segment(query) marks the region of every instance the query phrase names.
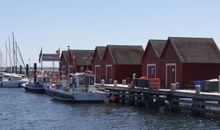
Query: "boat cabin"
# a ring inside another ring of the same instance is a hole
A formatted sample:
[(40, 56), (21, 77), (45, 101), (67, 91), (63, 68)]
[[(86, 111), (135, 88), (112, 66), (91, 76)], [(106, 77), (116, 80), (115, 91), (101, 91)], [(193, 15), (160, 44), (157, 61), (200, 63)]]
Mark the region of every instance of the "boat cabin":
[(95, 75), (94, 74), (84, 73), (77, 73), (75, 74), (71, 74), (70, 77), (70, 89), (71, 87), (74, 91), (81, 92), (86, 92), (93, 91), (94, 88), (95, 90), (95, 83), (94, 85), (95, 81), (94, 83), (95, 79)]

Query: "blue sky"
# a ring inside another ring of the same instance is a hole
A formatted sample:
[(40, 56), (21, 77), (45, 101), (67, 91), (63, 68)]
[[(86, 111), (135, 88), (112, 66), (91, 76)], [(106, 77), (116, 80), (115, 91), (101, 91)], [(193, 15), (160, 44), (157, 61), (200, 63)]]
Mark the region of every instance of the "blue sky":
[(97, 46), (111, 44), (141, 45), (145, 48), (146, 44), (149, 39), (166, 39), (170, 36), (187, 37), (212, 37), (220, 47), (220, 0), (214, 0), (148, 0), (0, 0), (0, 47), (4, 55), (5, 48), (4, 44), (8, 41), (8, 37), (11, 36), (12, 30), (15, 34), (15, 38), (19, 45), (26, 63), (28, 63), (28, 59), (30, 58), (32, 63), (37, 61), (41, 46), (43, 47), (43, 52), (48, 53), (54, 53), (58, 48), (67, 49), (67, 45), (71, 45), (71, 49), (93, 49)]

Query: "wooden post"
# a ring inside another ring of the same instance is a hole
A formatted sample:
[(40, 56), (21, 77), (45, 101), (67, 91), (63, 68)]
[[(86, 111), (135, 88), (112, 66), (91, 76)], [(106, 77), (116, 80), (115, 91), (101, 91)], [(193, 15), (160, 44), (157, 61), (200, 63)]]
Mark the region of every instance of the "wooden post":
[(219, 87), (218, 85), (219, 89), (218, 87), (218, 92), (220, 92), (220, 74), (219, 76)]
[(138, 104), (138, 100), (137, 102), (138, 98), (138, 94), (136, 93), (134, 93), (134, 105), (137, 106)]
[(119, 102), (122, 103), (123, 103), (123, 96), (124, 98), (123, 94), (124, 96), (123, 91), (120, 91), (119, 94)]
[(170, 88), (172, 92), (175, 92), (176, 90), (176, 85), (177, 84), (173, 83), (171, 84), (171, 88)]
[(200, 94), (201, 89), (200, 86), (201, 85), (195, 85), (195, 88), (196, 94)]
[(126, 85), (126, 80), (124, 79), (122, 79), (122, 85)]
[(204, 100), (196, 98), (193, 98), (192, 103), (192, 108), (191, 112), (193, 116), (203, 116), (205, 114), (203, 110), (205, 109), (205, 103), (204, 105), (205, 101)]
[(37, 80), (37, 63), (34, 63), (34, 82), (38, 81)]
[(170, 97), (171, 99), (170, 103), (171, 107), (171, 111), (174, 113), (180, 113), (179, 101), (179, 97), (173, 96)]
[(101, 81), (101, 85), (104, 86), (105, 82), (105, 80), (103, 78)]
[(125, 91), (125, 104), (129, 104), (130, 102), (130, 92), (129, 91)]
[(114, 87), (117, 87), (117, 80), (114, 80)]

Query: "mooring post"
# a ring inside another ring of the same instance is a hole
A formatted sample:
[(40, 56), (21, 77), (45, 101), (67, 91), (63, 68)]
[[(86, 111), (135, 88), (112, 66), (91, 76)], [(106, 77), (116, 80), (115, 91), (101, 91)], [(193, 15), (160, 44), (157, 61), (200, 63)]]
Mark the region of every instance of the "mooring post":
[(122, 85), (126, 85), (126, 80), (124, 79), (122, 79)]
[(173, 83), (171, 84), (171, 88), (170, 88), (172, 92), (175, 92), (176, 90), (176, 85), (177, 84)]
[(130, 98), (130, 92), (129, 91), (125, 91), (125, 102), (124, 100), (125, 104), (129, 104), (130, 100), (129, 102)]
[(135, 93), (134, 94), (134, 105), (137, 106), (138, 105), (138, 101), (136, 100), (138, 100), (138, 96), (137, 95), (139, 94)]
[(104, 86), (105, 82), (105, 80), (103, 78), (101, 81), (101, 85)]
[(119, 94), (119, 102), (122, 103), (123, 103), (123, 94), (124, 96), (123, 91), (120, 91)]
[(220, 75), (218, 76), (219, 80), (218, 92), (220, 92)]
[(37, 63), (34, 63), (34, 82), (37, 82)]
[(24, 69), (26, 69), (26, 73), (25, 73), (28, 78), (29, 78), (29, 66), (30, 65), (26, 64), (26, 68)]
[(114, 87), (117, 87), (117, 80), (114, 80)]
[(205, 106), (204, 102), (205, 104), (205, 101), (201, 99), (195, 98), (193, 98), (192, 104), (192, 108), (191, 112), (193, 116), (202, 116), (206, 113), (204, 113)]
[(195, 85), (195, 90), (196, 94), (200, 94), (201, 89), (200, 86), (201, 85)]
[(171, 103), (169, 104), (170, 106), (171, 112), (175, 113), (179, 113), (180, 111), (179, 102), (179, 98), (175, 96), (173, 96), (173, 91), (174, 93), (176, 90), (176, 86), (177, 88), (176, 83), (172, 83), (171, 86), (171, 90), (172, 94), (171, 92), (170, 95), (167, 96), (167, 100)]

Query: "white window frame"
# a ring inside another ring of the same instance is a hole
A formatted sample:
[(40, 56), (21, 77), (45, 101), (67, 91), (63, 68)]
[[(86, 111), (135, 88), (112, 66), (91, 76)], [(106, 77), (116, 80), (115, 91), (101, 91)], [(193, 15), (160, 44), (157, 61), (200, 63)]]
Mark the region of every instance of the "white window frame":
[(168, 88), (168, 86), (167, 82), (168, 84), (167, 79), (168, 81), (167, 76), (167, 72), (168, 68), (167, 70), (168, 66), (175, 66), (175, 83), (176, 81), (177, 69), (176, 65), (177, 67), (176, 63), (166, 63), (166, 72), (165, 70), (166, 76), (165, 75), (166, 83), (166, 88)]
[[(97, 76), (96, 72), (97, 68), (102, 68), (101, 67), (101, 65), (95, 65), (95, 71), (94, 69), (95, 73), (95, 82), (96, 80), (96, 76)], [(100, 70), (101, 70), (102, 69), (100, 69)]]
[(148, 79), (149, 77), (148, 73), (149, 75), (149, 69), (148, 68), (151, 67), (155, 67), (155, 77), (153, 78), (156, 78), (156, 71), (157, 73), (156, 68), (156, 64), (147, 64), (147, 77)]
[(107, 64), (105, 67), (105, 77), (106, 83), (108, 79), (107, 78), (107, 68), (111, 68), (111, 78), (112, 76), (112, 64)]

